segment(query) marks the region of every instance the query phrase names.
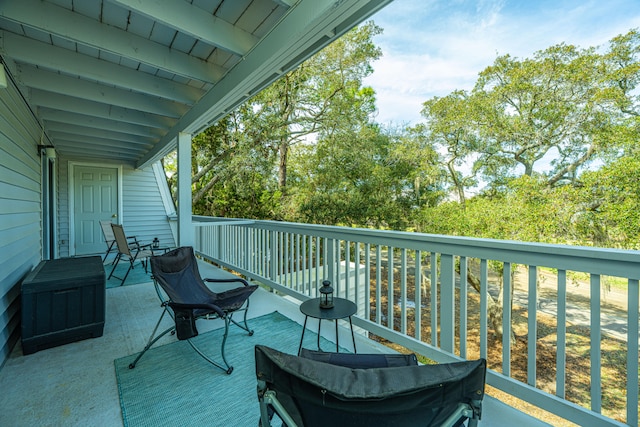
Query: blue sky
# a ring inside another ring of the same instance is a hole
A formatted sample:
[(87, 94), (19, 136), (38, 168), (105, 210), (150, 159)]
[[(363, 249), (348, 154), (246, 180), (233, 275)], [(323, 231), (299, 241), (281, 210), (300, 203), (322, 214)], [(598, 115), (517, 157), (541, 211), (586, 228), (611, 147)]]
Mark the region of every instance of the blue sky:
[(518, 0), (396, 0), (372, 18), (385, 32), (374, 40), (382, 50), (384, 56), (373, 64), (375, 72), (363, 82), (374, 88), (377, 94), (378, 114), (375, 121), (384, 124), (417, 123), (422, 103), (434, 96), (443, 96), (456, 89), (470, 90), (476, 81), (478, 73), (491, 64), (498, 55), (508, 54), (520, 58), (530, 57), (533, 53), (562, 42), (584, 48), (606, 45), (610, 39), (633, 28), (640, 28), (640, 0)]

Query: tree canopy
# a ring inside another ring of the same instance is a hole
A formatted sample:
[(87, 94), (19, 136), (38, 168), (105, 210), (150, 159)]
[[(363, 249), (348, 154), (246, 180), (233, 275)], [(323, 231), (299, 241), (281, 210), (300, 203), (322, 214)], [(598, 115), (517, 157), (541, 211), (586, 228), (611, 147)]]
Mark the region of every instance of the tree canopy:
[(424, 101), (421, 113), (424, 120), (415, 125), (382, 125), (375, 122), (376, 97), (373, 89), (362, 84), (381, 52), (372, 39), (383, 30), (370, 21), (352, 31), (193, 139), (193, 168), (194, 212), (205, 215), (255, 218), (418, 231), (458, 235), (634, 248), (639, 244), (640, 152), (637, 142), (640, 135), (640, 33), (635, 29), (612, 39), (606, 46), (581, 48), (563, 42), (523, 59), (502, 54), (479, 74), (475, 87)]

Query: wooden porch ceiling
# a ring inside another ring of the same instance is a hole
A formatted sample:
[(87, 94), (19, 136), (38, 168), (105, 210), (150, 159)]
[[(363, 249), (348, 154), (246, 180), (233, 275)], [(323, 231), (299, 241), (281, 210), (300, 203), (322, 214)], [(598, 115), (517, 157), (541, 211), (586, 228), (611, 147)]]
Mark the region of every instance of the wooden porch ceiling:
[(13, 80), (43, 127), (45, 143), (54, 145), (59, 155), (68, 159), (120, 162), (142, 167), (174, 150), (178, 132), (198, 133), (357, 24), (388, 4), (390, 0), (0, 0), (0, 54), (9, 78)]

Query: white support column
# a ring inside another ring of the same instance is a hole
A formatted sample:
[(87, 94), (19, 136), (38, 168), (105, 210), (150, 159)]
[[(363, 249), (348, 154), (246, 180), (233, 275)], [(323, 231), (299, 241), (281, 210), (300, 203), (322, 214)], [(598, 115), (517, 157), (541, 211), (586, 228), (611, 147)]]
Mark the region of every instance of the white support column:
[(195, 242), (195, 235), (192, 223), (192, 198), (191, 175), (191, 134), (183, 133), (179, 133), (177, 145), (178, 187), (177, 195), (178, 201), (178, 246), (194, 246)]

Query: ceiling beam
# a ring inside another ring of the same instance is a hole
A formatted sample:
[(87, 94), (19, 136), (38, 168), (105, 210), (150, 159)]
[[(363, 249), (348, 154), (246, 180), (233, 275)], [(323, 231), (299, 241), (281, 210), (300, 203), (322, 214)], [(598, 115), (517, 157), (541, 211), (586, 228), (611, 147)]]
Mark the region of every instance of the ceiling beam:
[(48, 124), (54, 123), (58, 123), (62, 125), (81, 126), (91, 127), (95, 129), (125, 133), (131, 136), (137, 136), (155, 138), (159, 138), (167, 132), (163, 129), (115, 121), (111, 119), (107, 119), (93, 116), (66, 111), (57, 110), (44, 107), (40, 107), (37, 111), (38, 116)]
[(17, 61), (49, 68), (74, 75), (78, 75), (89, 80), (95, 80), (105, 84), (113, 85), (143, 93), (187, 104), (192, 104), (204, 94), (203, 90), (190, 86), (181, 84), (109, 62), (71, 51), (66, 49), (4, 31), (0, 33), (0, 51)]
[(135, 165), (132, 159), (139, 155), (137, 150), (132, 153), (125, 151), (119, 151), (115, 150), (111, 147), (103, 147), (101, 146), (90, 149), (91, 145), (84, 147), (80, 146), (75, 142), (58, 139), (56, 142), (56, 151), (60, 153), (61, 155), (70, 157), (77, 161), (86, 160), (98, 160), (102, 163), (106, 163), (110, 162), (117, 163), (123, 163), (128, 164), (134, 167)]
[(274, 2), (274, 3), (287, 7), (291, 7), (297, 3), (299, 1), (297, 0), (273, 0)]
[(289, 71), (333, 40), (327, 36), (330, 29), (335, 39), (386, 5), (392, 0), (362, 0), (338, 2), (334, 0), (301, 0), (287, 12), (279, 25), (275, 28), (220, 81), (207, 92), (176, 124), (149, 153), (137, 162), (136, 167), (140, 168), (145, 166), (170, 152), (175, 146), (177, 135), (181, 132), (196, 133), (223, 117), (247, 99), (273, 82), (283, 73)]
[(130, 10), (137, 12), (177, 30), (182, 33), (188, 34), (204, 42), (218, 47), (239, 56), (245, 56), (258, 41), (257, 37), (217, 17), (206, 11), (184, 1), (166, 0), (143, 1), (137, 0), (107, 0)]
[(37, 0), (5, 1), (0, 9), (0, 16), (17, 23), (49, 33), (74, 42), (108, 52), (175, 74), (191, 79), (195, 79), (203, 82), (216, 83), (227, 71), (223, 68), (182, 52), (174, 50), (132, 33), (99, 22), (54, 4)]
[(106, 140), (131, 144), (141, 144), (144, 146), (151, 146), (158, 142), (159, 138), (154, 138), (150, 136), (143, 137), (113, 130), (104, 130), (78, 124), (71, 124), (56, 122), (45, 121), (45, 128), (48, 134), (52, 135), (54, 133), (58, 132), (64, 134), (68, 134), (81, 135), (86, 137), (99, 138)]
[(62, 140), (81, 146), (87, 144), (87, 147), (92, 149), (96, 146), (101, 146), (107, 148), (116, 149), (119, 151), (128, 151), (131, 153), (139, 153), (148, 149), (154, 144), (149, 143), (145, 144), (137, 143), (139, 144), (133, 144), (129, 142), (116, 141), (104, 138), (61, 132), (51, 132), (51, 136), (55, 141)]
[(20, 65), (17, 77), (20, 82), (28, 87), (75, 97), (96, 102), (142, 111), (174, 118), (180, 118), (188, 109), (187, 105), (170, 101), (160, 98), (109, 86), (99, 84), (26, 65)]
[(33, 89), (29, 97), (30, 103), (36, 106), (62, 110), (117, 121), (151, 127), (168, 129), (175, 125), (176, 120), (152, 114), (120, 107), (116, 107), (105, 104), (84, 100), (67, 96)]

